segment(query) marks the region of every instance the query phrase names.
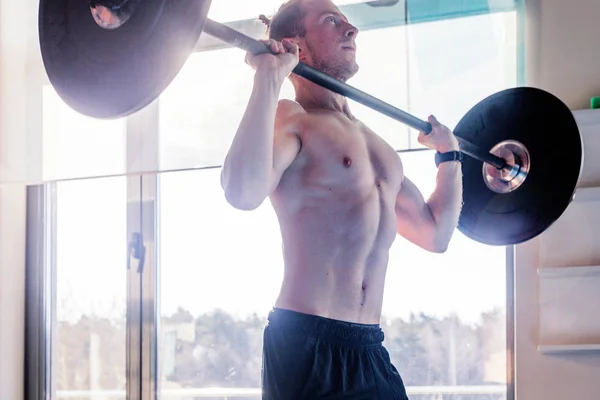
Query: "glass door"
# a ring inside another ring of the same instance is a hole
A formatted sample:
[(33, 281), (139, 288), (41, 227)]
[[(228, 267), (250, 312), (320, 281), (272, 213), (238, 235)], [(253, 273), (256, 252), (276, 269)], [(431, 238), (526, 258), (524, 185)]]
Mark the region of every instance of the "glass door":
[(53, 298), (52, 373), (53, 399), (126, 399), (128, 344), (127, 320), (128, 312), (127, 213), (127, 178), (119, 177), (55, 183), (54, 219)]

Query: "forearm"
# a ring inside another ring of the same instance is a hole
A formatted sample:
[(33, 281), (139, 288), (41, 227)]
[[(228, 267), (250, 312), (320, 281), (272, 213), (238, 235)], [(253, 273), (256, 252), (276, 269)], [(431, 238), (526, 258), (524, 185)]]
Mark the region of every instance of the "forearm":
[(437, 175), (436, 182), (436, 186), (427, 203), (435, 222), (435, 243), (442, 247), (446, 247), (450, 240), (457, 225), (462, 206), (462, 170), (460, 162), (445, 162), (440, 164)]
[(228, 199), (235, 202), (261, 202), (268, 194), (270, 178), (273, 171), (273, 146), (275, 118), (279, 96), (283, 81), (257, 71), (255, 76), (253, 89), (246, 109), (236, 133), (222, 169), (222, 184)]

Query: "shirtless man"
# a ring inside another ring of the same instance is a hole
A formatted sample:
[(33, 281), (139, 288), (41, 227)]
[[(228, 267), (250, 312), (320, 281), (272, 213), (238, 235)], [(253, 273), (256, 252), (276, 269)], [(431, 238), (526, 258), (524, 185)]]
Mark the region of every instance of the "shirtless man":
[[(246, 60), (255, 70), (253, 91), (223, 166), (221, 179), (227, 201), (238, 210), (253, 210), (269, 198), (278, 218), (283, 241), (284, 278), (279, 296), (264, 332), (262, 382), (264, 399), (407, 399), (403, 382), (383, 345), (384, 335), (379, 325), (389, 250), (397, 234), (430, 252), (445, 252), (457, 224), (462, 202), (462, 173), (460, 162), (447, 161), (438, 165), (437, 186), (427, 201), (416, 187), (403, 173), (402, 163), (396, 151), (352, 115), (347, 99), (291, 73), (299, 60), (345, 82), (358, 72), (355, 42), (358, 31), (330, 0), (288, 0), (269, 23), (269, 45), (276, 55), (247, 56)], [(419, 134), (419, 142), (441, 153), (459, 151), (458, 142), (450, 130), (430, 117), (434, 129), (429, 135)], [(295, 101), (279, 100), (281, 86), (288, 76), (295, 88)]]

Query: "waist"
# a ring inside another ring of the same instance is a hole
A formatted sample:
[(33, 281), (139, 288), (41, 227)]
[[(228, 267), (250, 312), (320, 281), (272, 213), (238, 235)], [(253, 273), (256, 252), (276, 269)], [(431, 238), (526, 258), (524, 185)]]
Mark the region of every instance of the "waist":
[(364, 324), (333, 319), (294, 311), (276, 307), (269, 313), (268, 320), (268, 327), (276, 329), (287, 330), (294, 333), (303, 332), (304, 334), (326, 342), (348, 345), (355, 345), (359, 346), (370, 345), (381, 345), (384, 340), (384, 334), (379, 324)]
[(365, 272), (364, 267), (358, 268), (341, 268), (301, 266), (294, 266), (286, 265), (284, 277), (278, 298), (275, 303), (274, 307), (327, 318), (339, 321), (344, 321), (362, 324), (374, 324), (380, 321), (383, 297), (385, 266), (369, 266)]

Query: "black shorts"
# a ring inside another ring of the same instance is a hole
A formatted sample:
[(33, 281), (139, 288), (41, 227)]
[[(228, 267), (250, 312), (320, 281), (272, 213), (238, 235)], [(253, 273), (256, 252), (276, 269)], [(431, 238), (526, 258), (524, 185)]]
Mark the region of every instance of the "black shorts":
[(383, 344), (384, 334), (379, 325), (370, 325), (351, 323), (275, 308), (269, 315), (264, 332), (262, 372), (262, 400), (318, 399), (391, 400), (408, 400), (402, 378), (392, 364), (388, 353)]

